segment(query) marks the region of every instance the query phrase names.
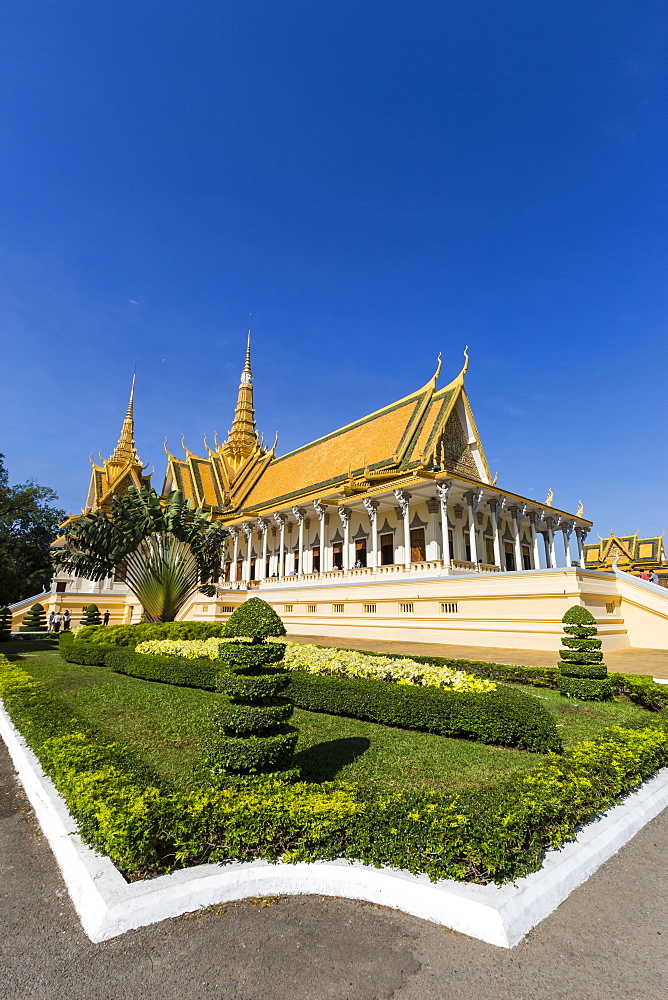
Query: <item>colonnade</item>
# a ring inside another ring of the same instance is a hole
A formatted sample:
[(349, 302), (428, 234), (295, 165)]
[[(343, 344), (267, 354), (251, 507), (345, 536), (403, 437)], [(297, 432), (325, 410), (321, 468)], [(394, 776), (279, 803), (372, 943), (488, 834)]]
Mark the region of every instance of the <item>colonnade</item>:
[[(583, 545), (588, 529), (573, 518), (485, 488), (463, 490), (463, 484), (446, 480), (434, 483), (434, 492), (428, 496), (397, 489), (376, 498), (350, 499), (349, 504), (330, 504), (317, 500), (228, 527), (232, 541), (228, 549), (225, 581), (231, 584), (342, 571), (363, 568), (376, 570), (389, 563), (410, 570), (418, 562), (439, 562), (451, 572), (527, 570), (572, 565), (570, 539), (575, 536), (579, 565), (584, 566)], [(558, 554), (556, 539), (561, 533), (563, 554)], [(380, 543), (392, 536), (391, 555), (389, 546)], [(354, 536), (351, 530), (355, 522), (358, 526)], [(424, 521), (418, 512), (427, 513)], [(388, 516), (396, 523), (388, 524)]]

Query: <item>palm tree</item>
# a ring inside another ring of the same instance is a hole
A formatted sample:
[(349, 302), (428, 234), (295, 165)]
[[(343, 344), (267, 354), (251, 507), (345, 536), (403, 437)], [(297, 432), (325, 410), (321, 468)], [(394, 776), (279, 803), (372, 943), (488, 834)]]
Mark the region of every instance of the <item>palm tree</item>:
[(174, 621), (179, 610), (190, 596), (198, 591), (212, 597), (215, 592), (215, 582), (221, 576), (227, 531), (201, 508), (193, 509), (177, 489), (161, 499), (154, 489), (132, 487), (123, 495), (112, 500), (110, 514), (97, 510), (82, 516), (70, 524), (65, 535), (65, 548), (53, 553), (56, 567), (93, 580), (100, 580), (120, 569), (129, 588), (143, 606), (147, 622)]

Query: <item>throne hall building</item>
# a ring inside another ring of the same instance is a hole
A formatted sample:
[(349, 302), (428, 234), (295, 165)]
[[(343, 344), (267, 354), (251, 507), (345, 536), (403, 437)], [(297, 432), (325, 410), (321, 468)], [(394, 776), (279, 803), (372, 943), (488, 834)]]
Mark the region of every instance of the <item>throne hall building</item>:
[[(249, 338), (234, 416), (226, 441), (204, 446), (203, 456), (184, 448), (184, 458), (168, 452), (163, 494), (176, 489), (224, 523), (229, 532), (226, 566), (215, 599), (197, 593), (180, 612), (181, 619), (224, 620), (252, 591), (273, 605), (292, 634), (362, 639), (367, 638), (558, 650), (564, 612), (576, 602), (587, 606), (597, 618), (604, 649), (630, 646), (668, 648), (668, 592), (613, 568), (609, 573), (585, 569), (585, 540), (592, 525), (584, 516), (582, 503), (574, 514), (554, 507), (552, 489), (543, 502), (516, 494), (492, 479), (465, 388), (468, 360), (453, 380), (438, 388), (441, 360), (431, 380), (407, 396), (283, 456), (266, 447), (256, 428)], [(85, 511), (108, 508), (113, 496), (150, 481), (134, 446), (134, 384), (118, 445), (111, 458), (94, 465)], [(92, 601), (115, 622), (139, 620), (142, 610), (121, 579), (93, 583), (59, 573), (42, 603), (76, 611)], [(36, 598), (13, 610), (21, 615)]]

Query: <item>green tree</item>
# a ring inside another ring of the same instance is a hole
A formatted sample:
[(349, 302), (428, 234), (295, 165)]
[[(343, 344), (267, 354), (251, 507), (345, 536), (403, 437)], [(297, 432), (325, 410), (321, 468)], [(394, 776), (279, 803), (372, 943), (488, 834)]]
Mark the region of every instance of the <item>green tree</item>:
[(12, 624), (12, 615), (10, 610), (7, 606), (0, 608), (0, 642), (7, 641), (11, 638)]
[(22, 624), (19, 629), (20, 632), (30, 632), (47, 631), (46, 613), (43, 605), (36, 603), (31, 607), (29, 611), (25, 616)]
[(563, 617), (564, 629), (557, 682), (558, 688), (562, 696), (595, 701), (611, 700), (612, 696), (612, 688), (607, 675), (607, 667), (603, 664), (602, 643), (597, 637), (596, 619), (587, 609), (579, 605), (570, 607)]
[(205, 754), (205, 763), (211, 777), (215, 779), (233, 775), (285, 772), (292, 758), (298, 736), (296, 730), (287, 724), (293, 710), (293, 703), (283, 695), (290, 677), (282, 663), (286, 646), (279, 642), (266, 642), (267, 638), (285, 635), (285, 627), (273, 608), (259, 598), (252, 598), (239, 607), (231, 616), (224, 629), (224, 637), (252, 640), (232, 642), (221, 647), (220, 657), (228, 670), (219, 677), (219, 688), (229, 699), (213, 715), (214, 739)]
[(199, 508), (193, 509), (179, 490), (161, 499), (154, 489), (132, 487), (122, 496), (113, 498), (109, 515), (99, 510), (81, 516), (69, 525), (65, 537), (66, 547), (53, 555), (56, 566), (92, 580), (101, 580), (121, 567), (127, 586), (143, 606), (147, 622), (174, 621), (179, 610), (190, 596), (199, 591), (211, 596), (216, 592), (214, 584), (220, 577), (227, 533), (220, 523), (210, 521), (212, 516)]
[(90, 604), (85, 609), (81, 619), (81, 626), (85, 627), (88, 626), (98, 626), (102, 625), (102, 618), (96, 604)]
[(58, 527), (65, 517), (65, 512), (53, 506), (58, 496), (52, 489), (31, 482), (10, 487), (8, 473), (3, 461), (4, 456), (0, 454), (0, 604), (9, 604), (41, 592), (48, 587), (52, 574), (50, 546), (58, 531)]

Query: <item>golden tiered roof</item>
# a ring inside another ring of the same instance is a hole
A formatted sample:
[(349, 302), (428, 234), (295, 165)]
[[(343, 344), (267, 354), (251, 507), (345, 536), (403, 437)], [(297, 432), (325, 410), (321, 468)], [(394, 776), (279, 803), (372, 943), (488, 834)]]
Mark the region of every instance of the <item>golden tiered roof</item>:
[(612, 533), (606, 538), (599, 538), (599, 542), (584, 545), (585, 568), (607, 571), (617, 561), (620, 569), (633, 573), (639, 573), (644, 569), (665, 567), (668, 563), (663, 539), (663, 535), (644, 538), (640, 537), (638, 532), (625, 536), (617, 536)]
[(135, 378), (133, 375), (128, 406), (117, 445), (109, 459), (101, 459), (101, 465), (91, 461), (92, 469), (91, 481), (84, 513), (97, 509), (108, 510), (113, 496), (122, 494), (132, 486), (139, 488), (150, 485), (150, 475), (145, 475), (145, 469), (137, 453), (134, 438), (134, 400)]
[(210, 506), (224, 518), (235, 519), (329, 494), (340, 496), (364, 493), (417, 478), (433, 478), (435, 467), (481, 483), (492, 481), (463, 384), (469, 357), (459, 375), (441, 390), (435, 389), (441, 368), (440, 357), (435, 374), (427, 384), (405, 397), (279, 458), (262, 447), (255, 425), (249, 339), (233, 424), (227, 441), (211, 450), (205, 442), (209, 458), (199, 457), (184, 447), (185, 459), (178, 459), (169, 452), (164, 491), (178, 487), (199, 505)]

